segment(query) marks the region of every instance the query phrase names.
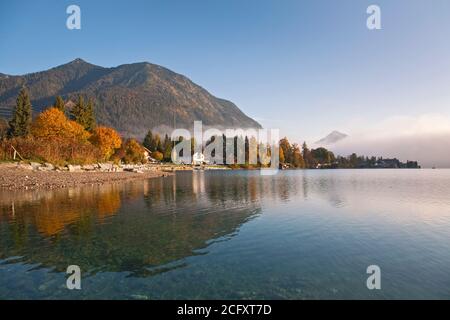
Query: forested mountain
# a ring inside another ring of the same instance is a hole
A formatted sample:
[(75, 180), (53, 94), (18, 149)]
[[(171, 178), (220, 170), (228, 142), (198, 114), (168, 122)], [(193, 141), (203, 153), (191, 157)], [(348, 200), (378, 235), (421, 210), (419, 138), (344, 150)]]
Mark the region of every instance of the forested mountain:
[(65, 100), (76, 101), (79, 93), (95, 100), (96, 107), (95, 111), (98, 123), (116, 128), (121, 134), (128, 136), (143, 137), (148, 130), (160, 127), (172, 127), (175, 119), (176, 126), (190, 128), (195, 120), (201, 120), (205, 126), (252, 128), (261, 128), (260, 124), (247, 116), (232, 102), (215, 97), (203, 88), (194, 83), (186, 77), (160, 66), (148, 63), (134, 63), (111, 68), (106, 68), (87, 63), (79, 58), (69, 63), (45, 71), (19, 76), (12, 76), (0, 74), (0, 117), (9, 118), (14, 107), (17, 94), (22, 86), (26, 86), (29, 90), (35, 114), (54, 103), (55, 96), (61, 95)]

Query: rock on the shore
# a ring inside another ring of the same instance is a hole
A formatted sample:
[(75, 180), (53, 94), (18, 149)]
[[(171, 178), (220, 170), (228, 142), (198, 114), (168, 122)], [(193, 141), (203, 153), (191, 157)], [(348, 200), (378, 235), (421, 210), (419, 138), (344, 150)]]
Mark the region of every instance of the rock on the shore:
[(38, 171), (47, 172), (52, 171), (61, 172), (65, 171), (74, 172), (92, 172), (90, 173), (99, 172), (107, 173), (118, 172), (144, 173), (154, 171), (172, 172), (176, 170), (184, 170), (184, 168), (178, 168), (176, 169), (170, 166), (166, 168), (152, 164), (115, 164), (111, 162), (101, 163), (96, 164), (74, 165), (70, 164), (65, 166), (54, 165), (50, 163), (45, 163), (43, 164), (35, 162), (31, 162), (29, 163), (21, 163), (17, 164), (17, 169), (24, 169), (34, 171)]
[(79, 165), (69, 165), (67, 166), (70, 173), (71, 172), (76, 172), (81, 171), (81, 166)]
[(112, 171), (113, 167), (113, 164), (111, 163), (99, 163), (98, 165), (101, 171)]
[(17, 166), (17, 168), (27, 170), (33, 170), (33, 167), (29, 164), (19, 163)]
[(88, 171), (92, 171), (96, 170), (96, 166), (92, 165), (84, 165), (80, 168), (83, 170)]
[(55, 170), (55, 168), (53, 164), (49, 163), (45, 163), (44, 166), (50, 170)]
[(30, 164), (33, 170), (38, 170), (41, 166), (41, 164), (39, 163), (34, 162), (30, 162)]

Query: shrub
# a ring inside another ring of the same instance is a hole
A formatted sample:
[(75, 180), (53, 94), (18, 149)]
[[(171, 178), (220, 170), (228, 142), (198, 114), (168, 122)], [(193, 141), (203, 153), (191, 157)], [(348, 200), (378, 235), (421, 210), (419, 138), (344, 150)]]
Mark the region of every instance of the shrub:
[(145, 153), (145, 149), (134, 139), (128, 139), (124, 147), (124, 151), (125, 155), (123, 159), (125, 163), (144, 163), (146, 162)]
[(1, 118), (0, 119), (0, 140), (6, 139), (9, 129), (9, 125), (7, 121), (5, 119)]
[(153, 158), (158, 161), (162, 161), (164, 157), (163, 153), (159, 152), (160, 151), (156, 151), (152, 153), (152, 158)]
[[(61, 143), (61, 140), (41, 139), (30, 137), (20, 137), (12, 139), (8, 141), (9, 145), (13, 145), (23, 158), (29, 160), (41, 162), (49, 162), (58, 165), (64, 165), (68, 163), (77, 164), (87, 164), (96, 162), (99, 158), (98, 149), (94, 146), (88, 143), (83, 144), (70, 142)], [(8, 160), (12, 160), (11, 155)]]
[(100, 156), (101, 156), (102, 160), (109, 160), (116, 150), (120, 148), (122, 144), (122, 140), (120, 136), (114, 129), (106, 127), (98, 127), (93, 130), (92, 135), (90, 139), (91, 143), (97, 147), (98, 147)]

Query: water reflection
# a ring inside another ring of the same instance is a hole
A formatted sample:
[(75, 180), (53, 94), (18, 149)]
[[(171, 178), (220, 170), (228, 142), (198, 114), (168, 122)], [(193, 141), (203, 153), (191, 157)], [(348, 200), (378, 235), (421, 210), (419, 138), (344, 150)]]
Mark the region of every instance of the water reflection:
[[(170, 177), (145, 181), (42, 192), (33, 191), (24, 193), (0, 192), (0, 297), (42, 298), (132, 298), (133, 293), (155, 299), (242, 299), (397, 298), (440, 298), (449, 296), (450, 232), (450, 170), (307, 170), (281, 172), (275, 176), (262, 176), (256, 171), (203, 172), (181, 173)], [(76, 295), (60, 286), (65, 282), (65, 268), (71, 264), (78, 264), (87, 278), (84, 289)], [(383, 272), (383, 290), (376, 292), (366, 290), (366, 267), (372, 264), (381, 265)]]
[(121, 184), (114, 184), (43, 192), (15, 193), (6, 192), (0, 193), (0, 260), (19, 256), (7, 263), (18, 263), (36, 264), (62, 272), (71, 264), (77, 264), (87, 273), (94, 274), (100, 271), (121, 272), (131, 272), (133, 276), (146, 276), (165, 271), (184, 264), (163, 268), (158, 267), (193, 255), (204, 254), (203, 250), (215, 240), (224, 237), (232, 237), (242, 224), (258, 214), (260, 208), (257, 202), (251, 200), (240, 190), (238, 185), (228, 185), (227, 190), (235, 196), (230, 200), (223, 200), (222, 182), (214, 181), (206, 186), (203, 173), (194, 173), (159, 179)]

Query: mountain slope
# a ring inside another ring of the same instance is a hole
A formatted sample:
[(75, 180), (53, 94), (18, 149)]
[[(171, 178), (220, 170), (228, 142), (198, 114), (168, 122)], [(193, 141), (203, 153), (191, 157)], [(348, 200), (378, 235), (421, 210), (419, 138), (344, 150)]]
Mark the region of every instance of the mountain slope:
[(195, 120), (201, 120), (205, 126), (251, 128), (261, 128), (260, 124), (247, 116), (232, 102), (217, 98), (201, 87), (197, 85), (184, 76), (157, 65), (146, 63), (127, 64), (112, 68), (105, 68), (88, 63), (79, 58), (69, 63), (46, 71), (19, 76), (12, 76), (0, 75), (0, 117), (9, 117), (14, 107), (16, 97), (21, 87), (25, 84), (29, 89), (34, 110), (38, 112), (53, 103), (55, 96), (61, 95), (66, 99), (76, 101), (77, 95), (81, 93), (96, 100), (96, 114), (99, 123), (113, 127), (126, 136), (132, 136), (143, 137), (148, 129), (163, 128), (171, 128), (175, 119), (177, 127), (191, 128)]
[(348, 137), (347, 135), (338, 131), (333, 131), (325, 137), (314, 143), (317, 145), (331, 145), (336, 143)]

